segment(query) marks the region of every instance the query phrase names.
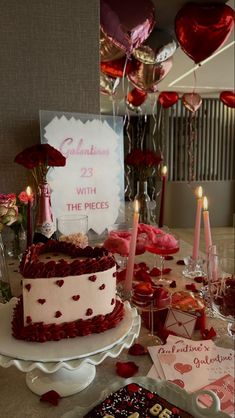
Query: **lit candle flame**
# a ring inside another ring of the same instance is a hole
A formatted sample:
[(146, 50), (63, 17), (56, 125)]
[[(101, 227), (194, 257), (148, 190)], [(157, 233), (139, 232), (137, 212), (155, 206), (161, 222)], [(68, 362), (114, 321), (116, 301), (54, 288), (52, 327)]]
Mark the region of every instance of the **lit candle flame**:
[(198, 198), (202, 198), (203, 194), (203, 189), (200, 185), (196, 190), (196, 195)]
[(137, 199), (134, 201), (134, 211), (135, 213), (139, 213), (139, 203)]
[(27, 186), (26, 191), (26, 195), (27, 193), (28, 197), (31, 197), (32, 195), (32, 190), (30, 186)]
[(204, 196), (203, 201), (203, 208), (205, 211), (208, 210), (208, 200), (206, 196)]
[(166, 176), (167, 174), (167, 166), (163, 166), (161, 172), (163, 176)]

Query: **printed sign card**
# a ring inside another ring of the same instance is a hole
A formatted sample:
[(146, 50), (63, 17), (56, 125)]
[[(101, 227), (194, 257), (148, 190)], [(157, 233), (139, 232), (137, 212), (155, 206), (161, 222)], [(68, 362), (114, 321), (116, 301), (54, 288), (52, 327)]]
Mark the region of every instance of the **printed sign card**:
[(41, 141), (46, 142), (60, 151), (66, 158), (66, 167), (56, 167), (49, 172), (48, 178), (52, 191), (52, 207), (54, 218), (63, 215), (87, 214), (89, 227), (99, 235), (110, 225), (116, 223), (124, 204), (124, 174), (123, 151), (123, 121), (121, 117), (101, 116), (74, 114), (59, 112), (40, 111)]

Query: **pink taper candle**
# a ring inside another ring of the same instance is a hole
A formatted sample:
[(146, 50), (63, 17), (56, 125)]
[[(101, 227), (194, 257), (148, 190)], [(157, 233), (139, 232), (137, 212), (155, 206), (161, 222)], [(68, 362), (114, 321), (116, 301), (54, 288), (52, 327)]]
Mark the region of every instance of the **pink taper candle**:
[(199, 186), (196, 191), (197, 198), (197, 207), (195, 223), (194, 236), (194, 240), (192, 258), (193, 260), (197, 260), (198, 259), (198, 255), (200, 238), (201, 219), (202, 205), (203, 201), (202, 197), (203, 193), (203, 190), (201, 186)]
[(204, 224), (205, 242), (206, 252), (208, 255), (209, 249), (209, 248), (212, 244), (211, 232), (210, 225), (209, 215), (208, 206), (208, 201), (206, 195), (203, 199), (203, 214)]
[(158, 223), (159, 228), (163, 227), (164, 219), (164, 211), (165, 193), (165, 187), (167, 176), (167, 167), (165, 166), (163, 166), (161, 172), (162, 182), (161, 197), (160, 206), (159, 221), (159, 225)]
[(129, 250), (128, 260), (127, 264), (126, 275), (124, 285), (124, 289), (127, 291), (131, 291), (133, 278), (134, 263), (136, 248), (137, 234), (138, 230), (139, 216), (139, 207), (138, 202), (139, 201), (135, 200), (134, 212), (133, 217), (132, 232)]
[(30, 187), (28, 186), (26, 189), (26, 193), (28, 196), (27, 213), (27, 249), (32, 243), (32, 216), (31, 212), (32, 202), (32, 191)]

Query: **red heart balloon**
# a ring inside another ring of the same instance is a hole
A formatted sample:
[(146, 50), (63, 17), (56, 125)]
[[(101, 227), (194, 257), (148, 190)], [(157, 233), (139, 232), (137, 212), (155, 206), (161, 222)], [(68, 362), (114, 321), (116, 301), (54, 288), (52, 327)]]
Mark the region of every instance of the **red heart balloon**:
[(235, 108), (235, 92), (233, 91), (224, 91), (220, 93), (220, 100), (227, 106), (233, 108)]
[(179, 100), (179, 96), (177, 92), (161, 92), (159, 95), (158, 100), (163, 107), (164, 108), (168, 108), (172, 106)]
[(235, 13), (232, 8), (224, 4), (214, 3), (199, 4), (193, 3), (186, 3), (180, 10), (176, 16), (175, 21), (175, 30), (176, 36), (181, 47), (188, 56), (193, 59), (195, 63), (199, 63), (213, 54), (228, 38), (234, 26)]
[(189, 110), (194, 113), (195, 112), (198, 110), (202, 103), (202, 99), (200, 95), (196, 93), (185, 93), (182, 97), (182, 101), (184, 106)]
[(135, 88), (130, 92), (128, 94), (126, 100), (126, 104), (130, 110), (132, 110), (138, 112), (141, 110), (140, 107), (145, 101), (147, 97), (147, 93), (136, 88)]
[(128, 61), (126, 57), (122, 57), (122, 58), (112, 61), (101, 62), (101, 71), (105, 74), (109, 76), (114, 78), (118, 77), (122, 77), (129, 74), (129, 73), (137, 70), (140, 64), (137, 60), (133, 59)]

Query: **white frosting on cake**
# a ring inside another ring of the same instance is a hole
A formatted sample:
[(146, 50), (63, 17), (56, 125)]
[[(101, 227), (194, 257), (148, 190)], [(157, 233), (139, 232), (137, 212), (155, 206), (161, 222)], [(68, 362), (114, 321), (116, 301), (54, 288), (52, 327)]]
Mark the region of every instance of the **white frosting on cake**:
[[(28, 325), (27, 318), (30, 317), (31, 323), (42, 322), (45, 324), (58, 324), (72, 321), (80, 319), (86, 320), (98, 315), (105, 315), (112, 312), (115, 306), (116, 294), (116, 279), (115, 274), (116, 270), (116, 266), (105, 271), (75, 276), (48, 278), (23, 278), (23, 296), (24, 318), (24, 326)], [(89, 280), (89, 276), (97, 276), (95, 281)], [(59, 280), (63, 281), (62, 287), (57, 284)], [(77, 296), (77, 300), (73, 300), (73, 296)]]

